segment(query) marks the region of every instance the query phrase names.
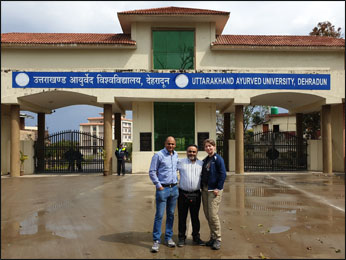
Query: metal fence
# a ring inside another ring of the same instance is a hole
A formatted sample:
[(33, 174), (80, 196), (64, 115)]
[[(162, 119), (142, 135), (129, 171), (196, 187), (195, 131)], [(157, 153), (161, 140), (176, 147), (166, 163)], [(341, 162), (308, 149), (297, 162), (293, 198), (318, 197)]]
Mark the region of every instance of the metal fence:
[(265, 132), (256, 133), (252, 136), (246, 136), (244, 143), (244, 171), (286, 171), (307, 170), (307, 141), (288, 132), (278, 132), (269, 131)]
[[(102, 154), (103, 148), (103, 138), (91, 134), (86, 132), (67, 130), (67, 131), (58, 132), (48, 136), (44, 140), (44, 147), (38, 147), (36, 142), (35, 145), (35, 172), (40, 173), (64, 173), (81, 172), (79, 173), (103, 172), (103, 167), (104, 167)], [(39, 169), (38, 165), (40, 165), (39, 160), (45, 160), (41, 165), (44, 165), (43, 169)], [(37, 155), (41, 152), (44, 156), (40, 158)]]

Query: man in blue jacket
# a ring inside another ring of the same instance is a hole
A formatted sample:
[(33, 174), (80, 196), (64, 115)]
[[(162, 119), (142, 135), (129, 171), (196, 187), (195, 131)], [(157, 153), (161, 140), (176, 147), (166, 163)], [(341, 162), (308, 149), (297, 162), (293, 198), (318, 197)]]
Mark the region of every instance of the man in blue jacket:
[(123, 176), (125, 175), (125, 160), (127, 159), (128, 153), (125, 147), (123, 147), (123, 143), (120, 143), (119, 147), (116, 149), (115, 154), (117, 158), (117, 173), (119, 177), (120, 173), (121, 171)]
[(202, 197), (203, 207), (204, 212), (209, 225), (210, 233), (210, 239), (205, 245), (210, 246), (215, 250), (219, 250), (221, 246), (221, 226), (218, 214), (219, 206), (221, 202), (224, 184), (226, 176), (226, 172), (225, 165), (223, 158), (215, 152), (216, 150), (216, 142), (212, 139), (206, 139), (204, 142), (204, 148), (208, 155), (203, 161), (201, 180)]

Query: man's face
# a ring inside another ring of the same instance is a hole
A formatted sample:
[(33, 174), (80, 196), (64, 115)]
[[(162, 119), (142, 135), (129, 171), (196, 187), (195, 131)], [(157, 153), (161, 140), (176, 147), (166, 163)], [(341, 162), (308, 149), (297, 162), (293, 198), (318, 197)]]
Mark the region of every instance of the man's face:
[(192, 161), (196, 161), (197, 157), (197, 155), (198, 151), (196, 147), (193, 146), (189, 146), (187, 149), (187, 157)]
[(165, 143), (165, 148), (166, 148), (168, 152), (172, 153), (174, 149), (176, 146), (176, 142), (174, 138), (171, 137), (167, 139)]
[(215, 147), (211, 144), (207, 142), (204, 147), (206, 152), (207, 152), (209, 156), (213, 155), (215, 152), (216, 147)]

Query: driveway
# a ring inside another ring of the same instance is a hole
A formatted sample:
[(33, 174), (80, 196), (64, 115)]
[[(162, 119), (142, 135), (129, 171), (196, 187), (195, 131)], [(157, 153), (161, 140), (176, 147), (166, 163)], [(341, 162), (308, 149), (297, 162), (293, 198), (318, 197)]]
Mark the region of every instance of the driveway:
[[(191, 236), (191, 227), (189, 223), (187, 245), (182, 248), (168, 248), (162, 244), (158, 253), (151, 253), (153, 220), (155, 212), (154, 187), (147, 174), (133, 174), (122, 176), (113, 175), (105, 177), (100, 174), (69, 176), (36, 175), (14, 178), (1, 176), (1, 257), (6, 259), (17, 258), (61, 258), (65, 259), (82, 258), (102, 259), (100, 258), (143, 258), (147, 259), (158, 258), (202, 258), (206, 259), (215, 258), (247, 259), (270, 258), (282, 259), (297, 258), (345, 258), (345, 174), (337, 174), (330, 176), (319, 173), (260, 173), (239, 175), (228, 174), (224, 188), (224, 193), (219, 212), (222, 229), (222, 243), (221, 250), (215, 251), (210, 248), (192, 245)], [(200, 215), (201, 225), (201, 238), (205, 240), (209, 239), (209, 229), (201, 207)], [(177, 242), (177, 225), (178, 219), (176, 210), (173, 239)]]

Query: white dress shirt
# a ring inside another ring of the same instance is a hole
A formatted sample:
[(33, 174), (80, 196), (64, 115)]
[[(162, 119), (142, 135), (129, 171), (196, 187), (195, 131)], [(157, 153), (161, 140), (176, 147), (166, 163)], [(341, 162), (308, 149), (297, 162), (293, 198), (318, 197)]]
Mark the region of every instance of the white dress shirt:
[(194, 162), (187, 158), (183, 158), (178, 160), (177, 170), (178, 169), (180, 174), (179, 187), (180, 189), (191, 192), (193, 191), (200, 190), (201, 175), (202, 171), (203, 161), (199, 160), (198, 159)]

